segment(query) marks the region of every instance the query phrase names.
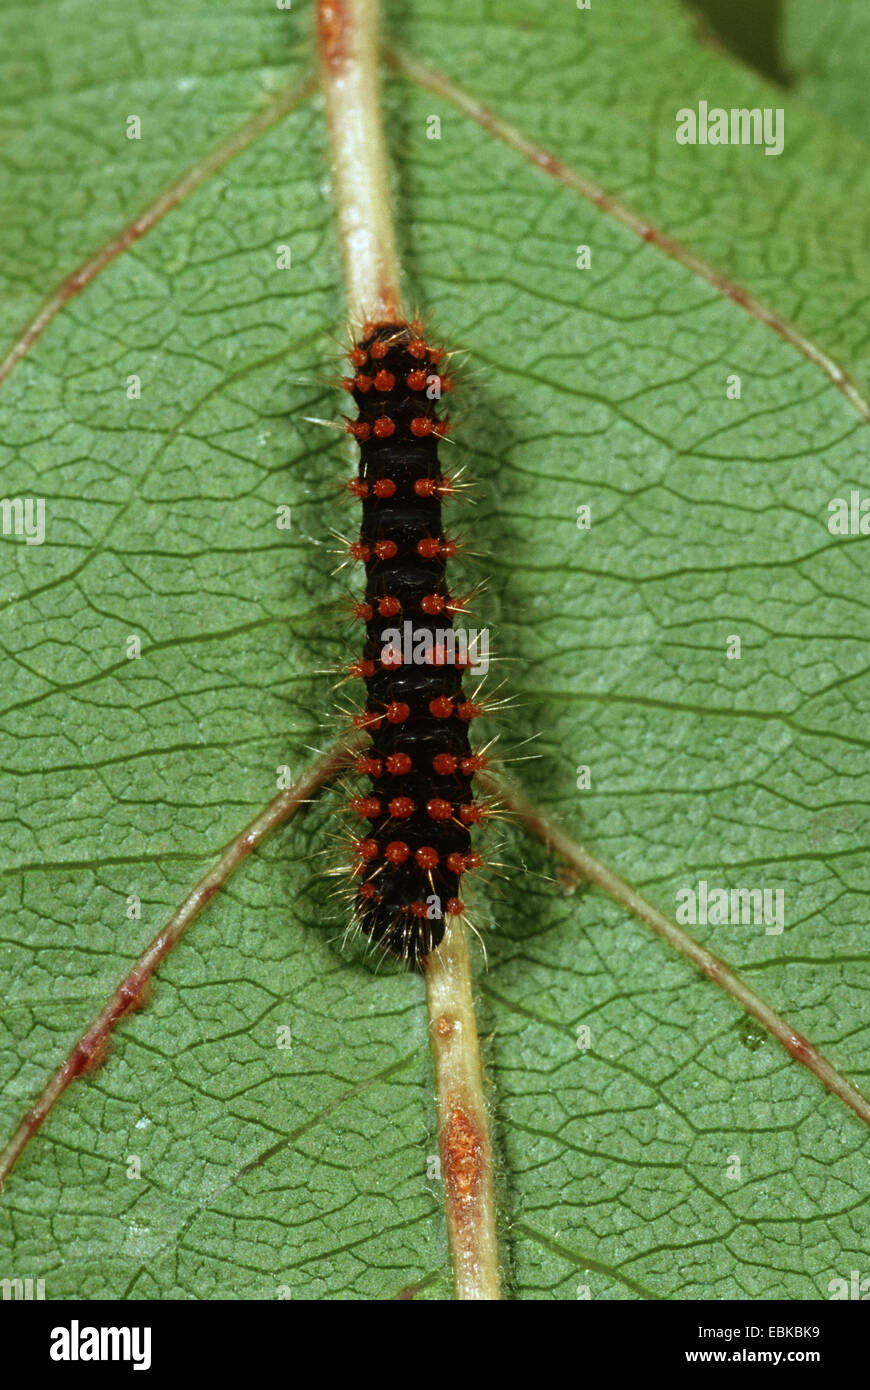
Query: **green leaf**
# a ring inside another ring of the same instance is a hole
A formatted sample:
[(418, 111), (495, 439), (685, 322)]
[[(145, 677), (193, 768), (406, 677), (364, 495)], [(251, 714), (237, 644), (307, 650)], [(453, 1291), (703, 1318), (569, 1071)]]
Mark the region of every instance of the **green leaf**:
[(842, 0), (823, 15), (811, 0), (787, 0), (784, 10), (783, 39), (784, 56), (793, 74), (794, 85), (803, 99), (811, 103), (865, 141), (870, 139), (870, 112), (866, 98), (866, 56), (870, 25), (870, 14), (861, 0)]
[[(715, 924), (692, 928), (866, 1090), (868, 715), (866, 541), (828, 532), (828, 501), (861, 486), (865, 422), (828, 373), (734, 300), (433, 93), (392, 75), (385, 100), (408, 295), (470, 362), (455, 391), (458, 454), (478, 488), (456, 523), (470, 543), (456, 586), (492, 576), (476, 611), (493, 626), (512, 707), (490, 723), (508, 754), (541, 756), (509, 766), (526, 792), (670, 913), (680, 889), (698, 883), (785, 891), (785, 931)], [(347, 656), (355, 636), (334, 608), (353, 585), (332, 575), (330, 529), (352, 530), (356, 511), (334, 487), (349, 465), (341, 437), (306, 422), (341, 411), (330, 377), (344, 310), (321, 101), (308, 98), (219, 170), (66, 303), (0, 388), (3, 495), (46, 499), (46, 543), (0, 545), (3, 660), (2, 1127), (10, 1131), (124, 971), (221, 846), (274, 792), (280, 766), (298, 770), (338, 729), (324, 668)], [(343, 911), (321, 869), (339, 860), (336, 790), (249, 861), (160, 969), (151, 1005), (121, 1025), (106, 1065), (68, 1092), (16, 1168), (1, 1201), (3, 1274), (45, 1278), (47, 1297), (341, 1297), (450, 1296), (422, 982), (342, 945)], [(770, 1039), (757, 1046), (735, 1004), (597, 892), (564, 893), (543, 850), (507, 823), (490, 840), (491, 857), (515, 867), (481, 885), (472, 901), (490, 958), (477, 983), (494, 1114), (507, 1291), (516, 1298), (826, 1298), (830, 1280), (862, 1267), (866, 1130)], [(861, 143), (699, 41), (687, 12), (671, 4), (449, 3), (388, 6), (388, 35), (765, 304), (860, 383), (867, 380), (861, 248), (870, 175)], [(307, 6), (288, 14), (248, 1), (93, 7), (82, 0), (9, 12), (5, 64), (7, 209), (0, 234), (7, 341), (65, 276), (312, 64)], [(786, 148), (677, 146), (674, 113), (703, 99), (713, 106), (785, 106)], [(275, 527), (279, 505), (293, 507), (292, 531)], [(292, 247), (292, 268), (276, 269), (277, 246)], [(591, 791), (576, 789), (578, 765), (591, 767)], [(441, 140), (427, 139), (428, 115), (441, 115)]]

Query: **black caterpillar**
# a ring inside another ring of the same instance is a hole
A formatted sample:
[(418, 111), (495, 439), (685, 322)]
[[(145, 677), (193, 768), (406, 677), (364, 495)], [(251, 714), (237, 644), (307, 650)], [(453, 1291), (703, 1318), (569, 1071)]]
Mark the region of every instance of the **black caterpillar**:
[(356, 402), (358, 417), (346, 424), (360, 445), (359, 474), (347, 486), (364, 503), (360, 539), (349, 546), (351, 557), (366, 564), (366, 591), (353, 613), (367, 625), (363, 656), (349, 668), (367, 684), (365, 709), (353, 722), (370, 733), (373, 746), (355, 762), (357, 771), (370, 779), (371, 792), (353, 799), (350, 810), (371, 823), (366, 836), (355, 839), (357, 888), (355, 920), (364, 933), (387, 951), (415, 963), (438, 946), (444, 935), (445, 915), (464, 912), (458, 894), (462, 874), (481, 865), (480, 856), (472, 852), (469, 827), (486, 817), (487, 807), (473, 801), (472, 778), (487, 760), (469, 747), (469, 722), (484, 710), (463, 691), (463, 668), (475, 662), (454, 638), (453, 619), (465, 604), (448, 593), (445, 569), (457, 546), (442, 533), (441, 503), (454, 489), (455, 480), (441, 474), (437, 446), (450, 424), (435, 413), (438, 400), (453, 384), (440, 370), (446, 353), (425, 343), (418, 323), (387, 322), (365, 325), (362, 338), (349, 353), (356, 374), (342, 383)]

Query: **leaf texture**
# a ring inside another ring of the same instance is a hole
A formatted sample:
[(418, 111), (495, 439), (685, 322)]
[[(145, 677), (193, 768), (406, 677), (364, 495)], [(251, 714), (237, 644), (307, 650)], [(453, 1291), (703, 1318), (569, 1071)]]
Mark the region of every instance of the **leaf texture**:
[[(685, 885), (783, 889), (786, 930), (713, 924), (692, 929), (867, 1089), (868, 705), (866, 540), (829, 534), (828, 502), (861, 486), (867, 426), (829, 377), (770, 327), (431, 91), (393, 73), (384, 99), (409, 297), (469, 360), (455, 392), (457, 460), (468, 460), (477, 505), (458, 513), (467, 585), (491, 576), (476, 613), (492, 626), (513, 706), (496, 722), (522, 787), (670, 913)], [(339, 729), (323, 670), (346, 655), (355, 635), (335, 610), (353, 581), (331, 577), (330, 529), (352, 530), (357, 514), (334, 487), (348, 465), (340, 437), (305, 420), (338, 415), (333, 334), (342, 333), (342, 293), (321, 102), (309, 98), (251, 143), (66, 303), (0, 388), (3, 495), (46, 499), (45, 544), (5, 536), (0, 551), (4, 869), (0, 937), (2, 1124), (9, 1131), (123, 972), (217, 850), (274, 791), (279, 767), (298, 769)], [(334, 836), (338, 789), (248, 863), (161, 968), (150, 1007), (123, 1023), (104, 1068), (69, 1091), (8, 1182), (0, 1231), (4, 1272), (45, 1278), (48, 1297), (239, 1298), (449, 1296), (422, 983), (342, 945), (343, 910), (320, 871), (342, 855)], [(773, 1044), (751, 1037), (736, 1006), (604, 897), (559, 889), (552, 862), (509, 822), (492, 837), (492, 857), (513, 867), (480, 887), (473, 901), (489, 957), (477, 980), (493, 1100), (507, 1291), (516, 1298), (821, 1298), (866, 1257), (866, 1133), (858, 1120)], [(699, 41), (689, 14), (670, 0), (592, 6), (447, 1), (386, 7), (388, 36), (768, 305), (866, 386), (866, 160), (860, 140)], [(77, 4), (7, 8), (2, 308), (7, 344), (54, 287), (171, 183), (312, 66), (309, 7), (271, 13), (255, 0)], [(698, 102), (786, 108), (786, 149), (679, 147), (674, 112)], [(293, 507), (292, 530), (275, 527), (280, 505)], [(577, 790), (577, 766), (590, 766), (591, 790)]]

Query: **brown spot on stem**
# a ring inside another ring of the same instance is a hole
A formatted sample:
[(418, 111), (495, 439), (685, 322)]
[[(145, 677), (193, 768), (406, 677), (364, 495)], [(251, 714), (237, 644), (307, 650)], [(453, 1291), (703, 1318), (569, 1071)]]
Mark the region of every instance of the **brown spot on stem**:
[(707, 955), (701, 960), (701, 968), (704, 974), (712, 981), (718, 984), (722, 984), (723, 980), (723, 967), (722, 962), (715, 957)]
[(107, 1032), (87, 1045), (83, 1042), (76, 1050), (73, 1059), (74, 1075), (79, 1076), (89, 1075), (99, 1069), (107, 1059), (109, 1048), (109, 1036)]
[(318, 0), (317, 26), (324, 61), (328, 67), (334, 69), (344, 62), (346, 55), (346, 38), (348, 17), (344, 0)]
[(442, 1160), (445, 1183), (453, 1201), (457, 1220), (461, 1219), (468, 1204), (477, 1193), (483, 1174), (484, 1143), (479, 1130), (460, 1107), (452, 1106), (450, 1119), (442, 1141)]
[(434, 1026), (434, 1030), (438, 1038), (442, 1040), (448, 1039), (452, 1034), (455, 1024), (453, 1020), (445, 1015), (440, 1015)]
[(396, 288), (391, 279), (385, 272), (382, 266), (378, 287), (379, 302), (383, 306), (385, 315), (388, 320), (394, 320), (402, 317), (401, 309)]
[(813, 1050), (811, 1045), (805, 1037), (797, 1033), (792, 1033), (787, 1042), (787, 1051), (797, 1060), (806, 1063), (812, 1054)]
[(140, 974), (131, 974), (123, 983), (119, 989), (119, 1002), (121, 1006), (120, 1014), (128, 1014), (146, 1007), (150, 1001), (152, 990), (151, 980), (148, 976)]

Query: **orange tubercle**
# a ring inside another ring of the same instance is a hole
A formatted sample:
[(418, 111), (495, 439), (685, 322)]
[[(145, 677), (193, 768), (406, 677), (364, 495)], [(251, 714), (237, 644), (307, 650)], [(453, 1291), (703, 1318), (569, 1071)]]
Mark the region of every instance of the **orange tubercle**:
[(387, 772), (392, 775), (406, 775), (412, 769), (412, 760), (408, 754), (404, 753), (395, 753), (387, 757), (385, 764)]
[(368, 711), (354, 715), (352, 719), (352, 726), (358, 729), (375, 730), (379, 729), (383, 721), (382, 716)]
[(434, 756), (432, 762), (433, 770), (439, 775), (445, 776), (451, 775), (456, 771), (458, 760), (453, 754), (441, 753)]
[(481, 716), (484, 712), (484, 708), (481, 704), (470, 701), (465, 701), (457, 707), (456, 712), (461, 719), (469, 721), (474, 718)]

